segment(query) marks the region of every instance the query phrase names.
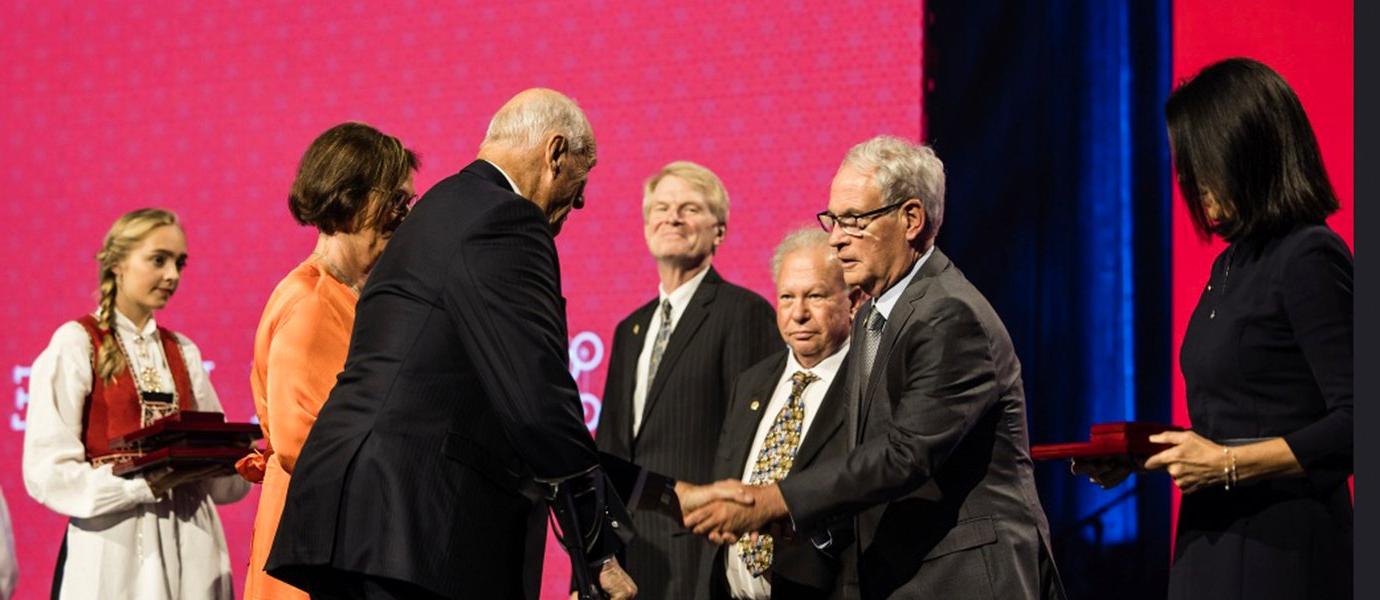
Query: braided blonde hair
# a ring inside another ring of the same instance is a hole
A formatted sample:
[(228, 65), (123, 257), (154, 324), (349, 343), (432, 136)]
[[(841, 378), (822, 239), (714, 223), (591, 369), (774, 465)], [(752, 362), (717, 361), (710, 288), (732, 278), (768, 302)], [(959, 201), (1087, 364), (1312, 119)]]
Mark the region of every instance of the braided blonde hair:
[(127, 258), (131, 250), (154, 230), (163, 226), (178, 226), (177, 216), (170, 211), (154, 208), (146, 208), (129, 212), (117, 219), (107, 234), (101, 249), (95, 257), (99, 265), (99, 306), (97, 314), (99, 327), (102, 332), (101, 348), (96, 360), (97, 375), (106, 381), (113, 381), (117, 373), (126, 367), (125, 359), (114, 338), (117, 288), (117, 282), (114, 268)]

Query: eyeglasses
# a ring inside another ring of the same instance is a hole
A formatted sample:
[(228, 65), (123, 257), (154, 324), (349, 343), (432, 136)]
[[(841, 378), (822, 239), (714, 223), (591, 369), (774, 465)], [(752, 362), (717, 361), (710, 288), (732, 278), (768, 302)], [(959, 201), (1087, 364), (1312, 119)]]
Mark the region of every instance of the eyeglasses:
[(835, 215), (826, 210), (817, 214), (817, 219), (824, 232), (831, 233), (837, 225), (845, 233), (852, 236), (860, 237), (866, 228), (879, 217), (903, 206), (906, 202), (902, 201), (870, 211), (854, 215), (850, 214), (840, 215)]
[(386, 195), (393, 195), (389, 204), (390, 208), (397, 214), (404, 216), (409, 212), (411, 206), (419, 196), (416, 194), (402, 189), (392, 190), (387, 190), (379, 188), (370, 188), (374, 191)]
[(418, 198), (418, 194), (402, 190), (398, 190), (394, 206), (394, 210), (404, 215), (408, 213), (411, 207)]

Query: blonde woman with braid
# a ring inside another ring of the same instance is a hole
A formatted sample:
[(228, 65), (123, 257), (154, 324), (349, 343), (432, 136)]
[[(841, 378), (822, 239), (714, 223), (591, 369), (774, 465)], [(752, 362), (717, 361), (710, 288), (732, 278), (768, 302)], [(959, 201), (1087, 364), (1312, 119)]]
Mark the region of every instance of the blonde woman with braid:
[(186, 237), (173, 212), (143, 208), (120, 217), (111, 228), (98, 255), (101, 297), (97, 311), (60, 326), (32, 366), (28, 419), (23, 452), (23, 478), (30, 497), (70, 519), (54, 579), (53, 598), (224, 599), (233, 598), (230, 562), (219, 518), (213, 505), (238, 501), (250, 488), (239, 476), (218, 471), (163, 471), (141, 478), (125, 479), (112, 474), (112, 464), (131, 455), (109, 447), (108, 441), (180, 410), (221, 412), (221, 406), (203, 366), (199, 350), (188, 338), (157, 325), (152, 315), (174, 295), (187, 260)]

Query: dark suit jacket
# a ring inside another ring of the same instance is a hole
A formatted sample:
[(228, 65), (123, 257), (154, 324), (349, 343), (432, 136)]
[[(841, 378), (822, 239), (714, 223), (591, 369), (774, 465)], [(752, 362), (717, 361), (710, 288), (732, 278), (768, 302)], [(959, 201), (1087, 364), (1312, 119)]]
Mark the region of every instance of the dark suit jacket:
[[(759, 295), (723, 280), (711, 266), (673, 330), (654, 380), (649, 385), (639, 436), (632, 436), (632, 407), (637, 361), (658, 302), (655, 298), (618, 324), (614, 336), (597, 439), (598, 449), (676, 479), (703, 484), (711, 478), (723, 418), (729, 399), (731, 382), (739, 373), (781, 347), (773, 308)], [(672, 533), (684, 528), (667, 516), (639, 510), (632, 516), (639, 536), (627, 547), (627, 569), (637, 583), (643, 598), (688, 598), (694, 591), (702, 549), (709, 543), (692, 535), (672, 539)]]
[(584, 423), (579, 393), (567, 370), (567, 335), (556, 248), (546, 219), (536, 206), (513, 192), (495, 166), (478, 160), (430, 189), (394, 236), (368, 280), (360, 299), (346, 365), (302, 448), (267, 568), (272, 575), (299, 586), (333, 569), (407, 581), (449, 597), (537, 597), (545, 505), (531, 500), (530, 478), (562, 478), (597, 466), (596, 450)]
[[(780, 487), (797, 527), (809, 530), (837, 518), (856, 515), (859, 581), (863, 598), (1063, 598), (1048, 543), (1048, 527), (1035, 487), (1026, 431), (1025, 405), (1019, 364), (1006, 329), (989, 304), (937, 247), (904, 291), (886, 323), (871, 374), (856, 387), (859, 418), (858, 444), (845, 458), (821, 462), (782, 480)], [(861, 340), (862, 317), (855, 321), (854, 340)], [(857, 314), (868, 315), (870, 303)]]
[[(757, 458), (750, 455), (752, 443), (762, 422), (774, 419), (776, 415), (765, 413), (786, 366), (788, 349), (767, 358), (742, 373), (733, 385), (732, 401), (725, 419), (712, 480), (741, 478), (746, 464)], [(840, 551), (848, 546), (852, 536), (851, 527), (844, 526), (828, 533), (833, 540), (828, 553), (815, 548), (807, 536), (802, 535), (788, 541), (778, 540), (775, 545), (771, 570), (773, 597), (794, 600), (841, 598)], [(845, 357), (801, 443), (791, 469), (793, 473), (825, 459), (840, 457), (847, 453), (846, 412), (846, 377), (849, 361)], [(700, 586), (696, 596), (701, 599), (726, 600), (729, 596), (724, 567), (724, 552), (737, 552), (736, 545), (706, 546), (701, 563)]]

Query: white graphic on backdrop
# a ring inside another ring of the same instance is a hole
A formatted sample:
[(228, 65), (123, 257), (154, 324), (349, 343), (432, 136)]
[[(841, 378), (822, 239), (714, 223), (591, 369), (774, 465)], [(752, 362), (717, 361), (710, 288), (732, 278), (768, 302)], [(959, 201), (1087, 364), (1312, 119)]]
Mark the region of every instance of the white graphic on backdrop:
[(30, 366), (15, 366), (12, 371), (13, 382), (16, 386), (15, 390), (14, 411), (10, 418), (10, 428), (14, 431), (23, 431), (25, 427), (25, 415), (29, 397), (27, 387), (26, 382), (30, 376), (31, 370)]
[[(585, 330), (573, 337), (569, 345), (569, 362), (570, 374), (579, 386), (585, 424), (592, 432), (598, 424), (602, 403), (600, 398), (585, 391), (588, 375), (601, 365), (605, 353), (604, 344), (597, 334)], [(31, 367), (26, 365), (15, 365), (12, 370), (12, 379), (15, 386), (14, 395), (14, 408), (9, 420), (9, 426), (12, 431), (24, 431), (26, 424), (25, 416), (29, 399), (28, 382), (31, 372)], [(215, 368), (215, 362), (211, 360), (203, 360), (203, 366), (209, 375)], [(258, 423), (257, 414), (250, 419), (253, 423)]]
[(602, 404), (601, 399), (585, 391), (586, 375), (594, 371), (601, 363), (604, 357), (604, 343), (594, 332), (585, 331), (573, 336), (569, 346), (569, 363), (570, 373), (580, 389), (585, 425), (592, 432), (599, 422)]

